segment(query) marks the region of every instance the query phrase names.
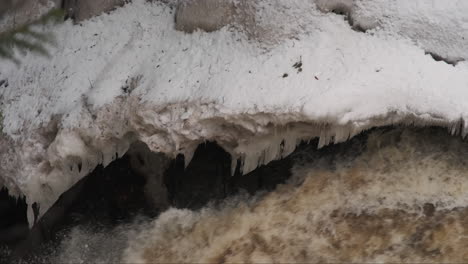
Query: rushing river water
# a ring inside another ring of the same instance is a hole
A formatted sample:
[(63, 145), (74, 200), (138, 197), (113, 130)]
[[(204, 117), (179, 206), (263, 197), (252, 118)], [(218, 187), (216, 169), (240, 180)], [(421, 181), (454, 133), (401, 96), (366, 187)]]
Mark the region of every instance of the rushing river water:
[(302, 147), (293, 154), (294, 165), (292, 177), (271, 192), (262, 192), (255, 195), (241, 194), (227, 199), (223, 202), (206, 206), (200, 210), (169, 209), (155, 219), (142, 218), (112, 228), (93, 226), (76, 226), (63, 234), (60, 244), (39, 256), (36, 261), (63, 263), (129, 262), (160, 263), (232, 263), (351, 262), (468, 262), (468, 144), (459, 137), (449, 136), (443, 129), (427, 128), (415, 129), (389, 128), (373, 130), (346, 143), (315, 150), (313, 146)]

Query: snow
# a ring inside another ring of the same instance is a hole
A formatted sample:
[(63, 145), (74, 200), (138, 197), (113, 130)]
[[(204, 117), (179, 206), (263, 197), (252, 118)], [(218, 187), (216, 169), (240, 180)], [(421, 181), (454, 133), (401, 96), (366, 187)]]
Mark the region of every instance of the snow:
[(188, 162), (198, 144), (213, 139), (235, 157), (242, 160), (244, 174), (260, 165), (288, 155), (300, 141), (320, 137), (319, 146), (343, 141), (368, 128), (392, 124), (438, 125), (465, 136), (468, 132), (468, 63), (460, 62), (454, 66), (434, 59), (425, 52), (432, 52), (456, 61), (467, 58), (468, 43), (459, 37), (468, 39), (468, 6), (462, 1), (449, 4), (426, 5), (419, 1), (424, 8), (416, 9), (402, 1), (361, 1), (352, 4), (358, 6), (354, 20), (367, 27), (374, 18), (378, 25), (365, 33), (354, 31), (344, 17), (319, 10), (312, 1), (299, 0), (283, 1), (254, 1), (256, 23), (224, 28), (210, 33), (198, 31), (188, 34), (174, 30), (174, 11), (168, 5), (139, 0), (115, 11), (75, 25), (68, 21), (54, 28), (58, 42), (57, 47), (49, 47), (54, 56), (49, 59), (26, 53), (20, 66), (2, 60), (0, 67), (0, 80), (7, 79), (10, 86), (1, 88), (0, 109), (4, 116), (3, 125), (4, 140), (0, 142), (0, 175), (4, 184), (19, 195), (25, 195), (28, 203), (39, 202), (41, 216), (63, 192), (101, 163), (105, 165), (124, 154), (133, 141), (142, 140), (152, 150), (173, 157), (179, 153), (185, 154)]
[(389, 34), (397, 34), (410, 39), (417, 45), (424, 49), (426, 52), (434, 54), (450, 62), (454, 63), (468, 59), (468, 53), (465, 47), (468, 45), (468, 39), (466, 35), (468, 31), (468, 19), (466, 12), (468, 6), (468, 2), (459, 0), (447, 1), (436, 1), (416, 0), (412, 1), (400, 0), (393, 1), (379, 0), (316, 0), (318, 6), (321, 10), (326, 11), (336, 10), (346, 13), (349, 19), (351, 25), (357, 29), (367, 30), (378, 29), (384, 31)]

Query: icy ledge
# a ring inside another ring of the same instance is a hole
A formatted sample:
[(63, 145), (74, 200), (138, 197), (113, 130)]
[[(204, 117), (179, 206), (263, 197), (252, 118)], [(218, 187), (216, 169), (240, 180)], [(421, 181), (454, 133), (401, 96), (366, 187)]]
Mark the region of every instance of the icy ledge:
[[(468, 63), (460, 62), (455, 66), (436, 61), (415, 43), (392, 31), (374, 29), (367, 33), (355, 32), (341, 16), (320, 12), (311, 1), (279, 1), (270, 1), (255, 13), (258, 17), (254, 36), (226, 27), (216, 32), (187, 34), (174, 30), (174, 13), (168, 6), (137, 1), (109, 15), (103, 15), (76, 27), (68, 23), (57, 28), (58, 46), (54, 48), (55, 56), (49, 59), (26, 55), (20, 68), (2, 62), (0, 76), (2, 83), (0, 100), (4, 136), (0, 137), (0, 183), (17, 195), (25, 195), (30, 206), (36, 201), (40, 206), (39, 217), (53, 204), (60, 195), (100, 163), (105, 165), (125, 153), (132, 141), (141, 140), (153, 150), (173, 157), (182, 152), (188, 162), (196, 146), (207, 140), (216, 141), (236, 159), (241, 158), (243, 173), (249, 172), (259, 165), (289, 154), (300, 141), (320, 137), (320, 146), (345, 140), (365, 129), (392, 124), (438, 125), (465, 136), (468, 132)], [(33, 224), (33, 211), (29, 209), (29, 220)]]
[[(1, 170), (9, 168), (14, 176), (28, 179), (24, 182), (18, 182), (18, 178), (6, 178), (6, 182), (20, 193), (25, 194), (30, 204), (37, 202), (41, 207), (40, 216), (54, 203), (59, 196), (79, 180), (87, 175), (99, 164), (106, 166), (114, 160), (124, 155), (131, 144), (137, 140), (143, 141), (155, 152), (164, 153), (173, 158), (180, 153), (185, 156), (186, 165), (189, 163), (197, 146), (205, 141), (215, 141), (231, 154), (233, 163), (231, 168), (235, 170), (237, 159), (241, 161), (240, 171), (247, 173), (259, 166), (289, 155), (301, 142), (319, 138), (318, 147), (347, 140), (365, 129), (393, 124), (416, 125), (433, 125), (446, 127), (454, 134), (461, 133), (465, 136), (467, 130), (462, 120), (448, 122), (438, 118), (417, 115), (413, 113), (393, 113), (385, 116), (355, 121), (344, 124), (309, 119), (301, 113), (262, 113), (227, 115), (213, 103), (199, 104), (182, 103), (158, 107), (140, 102), (135, 98), (117, 98), (115, 101), (93, 112), (82, 112), (80, 127), (57, 129), (55, 120), (47, 130), (37, 131), (35, 137), (19, 145), (5, 144), (1, 147), (18, 151), (14, 156), (4, 156), (2, 160), (9, 162)], [(35, 222), (32, 208), (29, 212), (30, 223)]]

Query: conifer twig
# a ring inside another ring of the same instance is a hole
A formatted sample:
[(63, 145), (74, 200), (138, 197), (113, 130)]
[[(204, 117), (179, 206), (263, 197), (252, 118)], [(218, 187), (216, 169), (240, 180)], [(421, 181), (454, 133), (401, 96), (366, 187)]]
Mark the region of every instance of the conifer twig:
[(61, 9), (53, 9), (38, 19), (5, 32), (0, 33), (0, 59), (5, 59), (10, 60), (17, 64), (20, 63), (19, 59), (14, 56), (14, 49), (18, 50), (21, 54), (25, 54), (28, 51), (44, 56), (51, 56), (44, 45), (48, 44), (55, 45), (55, 40), (53, 36), (50, 32), (39, 32), (34, 30), (34, 26), (43, 25), (50, 23), (57, 23), (63, 19), (64, 13)]

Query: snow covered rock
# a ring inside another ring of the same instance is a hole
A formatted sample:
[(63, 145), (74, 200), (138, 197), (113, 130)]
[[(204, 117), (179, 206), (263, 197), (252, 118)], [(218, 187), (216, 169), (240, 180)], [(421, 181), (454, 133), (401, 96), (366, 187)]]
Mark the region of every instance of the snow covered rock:
[(417, 0), (413, 1), (399, 0), (395, 1), (379, 0), (315, 0), (319, 9), (326, 12), (333, 12), (346, 15), (351, 25), (357, 29), (365, 30), (380, 29), (391, 34), (398, 34), (408, 38), (427, 52), (435, 56), (437, 59), (444, 60), (449, 63), (455, 63), (468, 59), (468, 50), (465, 48), (468, 44), (468, 18), (466, 14), (468, 7), (468, 1), (433, 1)]
[[(408, 39), (409, 33), (418, 31), (425, 25), (425, 39), (430, 39), (435, 51), (449, 51), (447, 43), (455, 44), (454, 55), (464, 58), (468, 44), (462, 41), (450, 42), (455, 35), (465, 37), (468, 13), (465, 5), (444, 4), (445, 15), (437, 9), (417, 9), (419, 18), (436, 19), (439, 27), (413, 22), (413, 16), (404, 15), (405, 5), (401, 2), (395, 12), (400, 15), (382, 21), (402, 21), (411, 27), (377, 27), (367, 33), (357, 32), (340, 16), (318, 10), (314, 2), (303, 0), (257, 0), (252, 5), (253, 19), (248, 19), (238, 27), (224, 27), (212, 32), (196, 31), (190, 34), (176, 30), (173, 11), (166, 3), (137, 0), (111, 13), (93, 18), (76, 26), (68, 21), (55, 29), (59, 45), (52, 48), (55, 55), (49, 59), (26, 54), (20, 67), (3, 60), (0, 65), (0, 80), (8, 80), (9, 85), (0, 91), (0, 111), (4, 114), (2, 147), (0, 151), (0, 173), (3, 183), (19, 195), (25, 195), (28, 203), (40, 203), (40, 216), (52, 205), (60, 195), (99, 164), (106, 165), (126, 152), (131, 144), (138, 140), (144, 142), (152, 151), (174, 157), (181, 152), (188, 163), (197, 145), (205, 141), (215, 141), (236, 159), (240, 159), (244, 174), (261, 165), (288, 155), (301, 141), (319, 137), (319, 146), (344, 141), (364, 130), (372, 127), (395, 124), (438, 125), (464, 136), (468, 133), (468, 64), (462, 61), (455, 66), (436, 61), (426, 53), (424, 44)], [(380, 10), (385, 10), (391, 2), (369, 1)]]

